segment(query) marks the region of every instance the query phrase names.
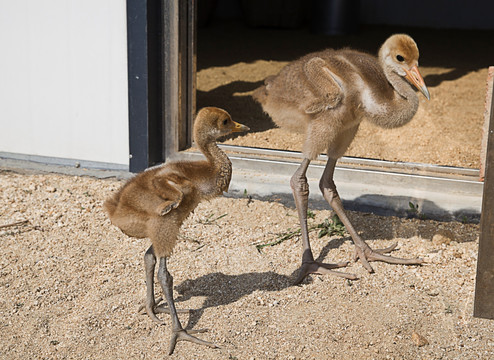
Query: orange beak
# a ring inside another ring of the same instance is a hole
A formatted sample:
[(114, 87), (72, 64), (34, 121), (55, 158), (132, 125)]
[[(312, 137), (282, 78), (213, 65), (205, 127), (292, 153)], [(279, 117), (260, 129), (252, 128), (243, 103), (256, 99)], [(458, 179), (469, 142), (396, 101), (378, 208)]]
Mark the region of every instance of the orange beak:
[(232, 132), (240, 132), (249, 131), (250, 129), (250, 128), (242, 124), (238, 123), (234, 121), (232, 121), (234, 125), (234, 129), (233, 127)]
[(406, 74), (405, 78), (419, 90), (420, 90), (425, 97), (429, 100), (430, 100), (430, 96), (429, 92), (421, 75), (416, 65), (415, 65), (409, 70), (405, 69), (403, 70), (407, 73)]

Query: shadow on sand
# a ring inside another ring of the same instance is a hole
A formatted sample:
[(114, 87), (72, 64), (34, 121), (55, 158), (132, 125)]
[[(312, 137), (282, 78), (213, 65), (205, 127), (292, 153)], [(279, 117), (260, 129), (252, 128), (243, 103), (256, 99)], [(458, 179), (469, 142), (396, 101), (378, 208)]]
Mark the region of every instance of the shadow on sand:
[[(265, 291), (279, 291), (292, 286), (299, 272), (298, 267), (289, 276), (278, 274), (272, 271), (259, 273), (249, 273), (237, 275), (228, 275), (218, 272), (205, 275), (195, 279), (186, 280), (175, 287), (180, 295), (174, 300), (178, 303), (198, 296), (206, 298), (201, 308), (191, 312), (186, 328), (190, 329), (195, 327), (204, 312), (207, 308), (230, 304), (258, 290)], [(332, 239), (321, 251), (316, 261), (323, 262), (323, 261), (332, 262), (331, 259), (325, 259), (331, 249), (338, 248), (346, 241), (350, 241), (349, 237), (344, 238)], [(310, 281), (307, 277), (304, 282)]]

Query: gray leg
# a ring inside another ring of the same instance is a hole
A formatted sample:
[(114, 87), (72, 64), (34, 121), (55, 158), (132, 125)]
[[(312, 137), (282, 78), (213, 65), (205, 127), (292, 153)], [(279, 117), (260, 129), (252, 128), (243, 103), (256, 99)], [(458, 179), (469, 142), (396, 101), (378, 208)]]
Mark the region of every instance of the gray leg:
[(183, 328), (178, 317), (173, 297), (173, 279), (166, 266), (166, 258), (162, 257), (160, 260), (158, 274), (158, 281), (159, 281), (169, 307), (172, 320), (172, 338), (170, 342), (169, 355), (171, 355), (174, 351), (177, 341), (181, 340), (188, 341), (198, 344), (208, 346), (212, 348), (218, 348), (218, 346), (212, 343), (202, 340), (190, 335), (191, 334), (206, 331), (204, 330), (192, 330), (188, 332)]
[(152, 246), (146, 251), (144, 256), (144, 260), (146, 276), (146, 293), (145, 308), (146, 312), (151, 319), (155, 322), (159, 324), (165, 323), (157, 317), (154, 310), (156, 305), (154, 294), (154, 273), (156, 262), (156, 258)]
[[(146, 252), (144, 256), (144, 260), (146, 276), (146, 298), (144, 304), (139, 307), (138, 313), (145, 309), (145, 313), (155, 322), (159, 324), (164, 324), (164, 321), (159, 319), (156, 315), (156, 313), (165, 313), (170, 314), (169, 308), (164, 306), (164, 304), (158, 305), (162, 301), (161, 297), (155, 300), (154, 293), (154, 273), (156, 262), (156, 257), (153, 250), (152, 245)], [(189, 310), (180, 310), (179, 313), (189, 313)]]
[(292, 177), (290, 183), (292, 189), (300, 223), (303, 247), (302, 266), (298, 277), (294, 283), (299, 284), (307, 275), (312, 273), (331, 274), (350, 279), (356, 279), (356, 275), (329, 270), (332, 269), (346, 266), (349, 262), (344, 262), (336, 264), (327, 264), (319, 263), (315, 261), (311, 250), (308, 233), (307, 220), (307, 216), (309, 189), (307, 179), (305, 175), (310, 162), (306, 157)]
[(320, 189), (324, 197), (336, 213), (353, 239), (355, 246), (355, 252), (354, 259), (356, 262), (359, 258), (362, 261), (363, 265), (369, 272), (373, 272), (373, 270), (369, 263), (371, 261), (379, 261), (396, 264), (419, 264), (423, 263), (423, 259), (404, 259), (382, 255), (385, 253), (391, 252), (397, 246), (395, 244), (385, 249), (372, 250), (366, 243), (357, 233), (346, 215), (340, 198), (337, 192), (335, 184), (333, 180), (334, 170), (337, 160), (329, 158), (320, 181)]

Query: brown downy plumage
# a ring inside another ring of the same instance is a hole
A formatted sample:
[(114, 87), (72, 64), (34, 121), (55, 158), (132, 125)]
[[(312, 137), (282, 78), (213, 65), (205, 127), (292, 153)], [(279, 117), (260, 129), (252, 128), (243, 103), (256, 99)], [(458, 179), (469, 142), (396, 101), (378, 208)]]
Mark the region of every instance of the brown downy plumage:
[[(174, 332), (169, 352), (173, 352), (177, 338), (215, 347), (214, 345), (198, 339), (186, 333), (178, 320), (173, 302), (171, 284), (173, 279), (166, 269), (166, 257), (170, 256), (176, 242), (180, 227), (187, 217), (202, 200), (215, 198), (228, 190), (232, 169), (230, 161), (224, 152), (220, 150), (216, 144), (216, 139), (227, 134), (249, 130), (246, 126), (234, 122), (226, 111), (218, 108), (210, 107), (198, 111), (194, 126), (194, 138), (197, 145), (206, 157), (205, 161), (176, 161), (152, 168), (140, 173), (130, 180), (114, 195), (105, 202), (104, 206), (113, 224), (121, 229), (127, 235), (139, 238), (150, 238), (152, 244), (145, 256), (147, 295), (144, 307), (149, 316), (158, 323), (163, 323), (156, 316), (156, 312), (171, 312)], [(154, 270), (157, 257), (161, 260), (158, 278), (165, 294), (170, 310), (160, 305), (156, 304), (154, 297)]]
[[(418, 70), (419, 51), (413, 39), (407, 35), (397, 34), (387, 39), (379, 51), (378, 57), (350, 49), (334, 50), (330, 49), (309, 54), (289, 64), (281, 70), (278, 75), (267, 78), (264, 85), (254, 92), (253, 96), (278, 126), (306, 134), (303, 148), (304, 160), (291, 180), (291, 184), (299, 213), (304, 243), (304, 254), (301, 274), (297, 282), (302, 281), (306, 274), (313, 272), (328, 272), (322, 264), (314, 262), (307, 235), (306, 213), (308, 190), (305, 174), (311, 160), (326, 150), (329, 159), (320, 183), (320, 188), (324, 196), (346, 226), (356, 245), (356, 257), (362, 260), (367, 270), (372, 271), (368, 261), (378, 260), (387, 262), (412, 263), (420, 263), (420, 260), (403, 260), (381, 255), (382, 251), (378, 255), (367, 246), (354, 230), (344, 212), (332, 178), (337, 158), (342, 156), (354, 138), (359, 125), (364, 118), (384, 128), (392, 128), (402, 126), (411, 120), (417, 111), (419, 102), (418, 97), (413, 87), (418, 88), (429, 100), (429, 93)], [(349, 278), (354, 278), (351, 274), (336, 273)]]

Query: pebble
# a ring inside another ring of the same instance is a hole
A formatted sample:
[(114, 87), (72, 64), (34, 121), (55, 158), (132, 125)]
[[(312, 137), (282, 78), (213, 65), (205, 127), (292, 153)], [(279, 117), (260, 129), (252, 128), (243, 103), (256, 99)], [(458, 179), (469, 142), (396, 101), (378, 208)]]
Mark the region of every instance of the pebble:
[(421, 347), (429, 344), (428, 340), (423, 336), (414, 331), (412, 334), (412, 341), (419, 347)]
[(427, 292), (427, 296), (428, 295), (432, 297), (439, 295), (439, 291), (434, 289), (435, 290), (431, 290)]

